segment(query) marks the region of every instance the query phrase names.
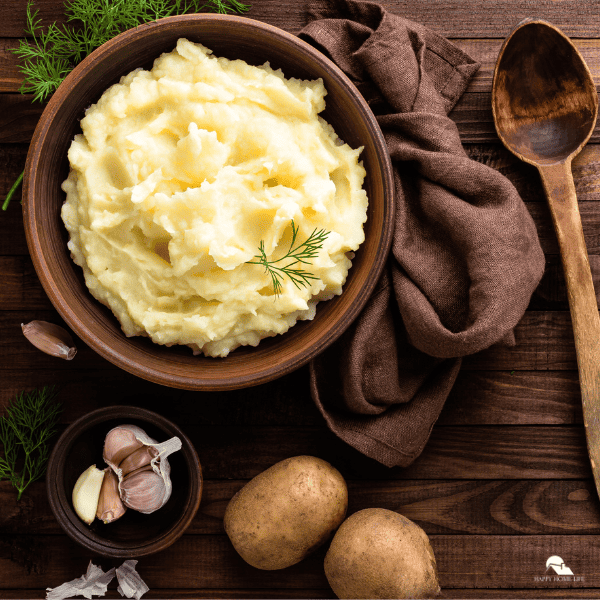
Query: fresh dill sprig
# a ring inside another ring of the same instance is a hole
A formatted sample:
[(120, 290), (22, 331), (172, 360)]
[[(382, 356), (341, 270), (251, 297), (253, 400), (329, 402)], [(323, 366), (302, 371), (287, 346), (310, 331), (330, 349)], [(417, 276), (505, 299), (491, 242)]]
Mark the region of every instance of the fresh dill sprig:
[(146, 0), (67, 0), (64, 5), (67, 24), (60, 25), (53, 23), (44, 29), (33, 1), (28, 0), (26, 10), (27, 23), (25, 30), (30, 39), (22, 39), (14, 53), (22, 59), (20, 70), (25, 76), (20, 89), (21, 93), (32, 93), (35, 101), (44, 101), (53, 93), (68, 74), (79, 62), (94, 50), (120, 33), (144, 23), (173, 15), (208, 10), (219, 13), (248, 11), (249, 7), (238, 0)]
[[(264, 239), (259, 242), (259, 254), (255, 255), (256, 261), (247, 261), (247, 264), (253, 264), (262, 265), (271, 278), (275, 295), (276, 297), (281, 293), (284, 276), (288, 277), (298, 289), (309, 286), (311, 280), (319, 279), (314, 274), (297, 267), (301, 264), (310, 264), (310, 259), (316, 257), (329, 233), (324, 229), (319, 230), (315, 229), (305, 241), (295, 246), (297, 235), (299, 230), (292, 219), (291, 223), (292, 231), (292, 237), (288, 251), (283, 257), (270, 261), (265, 251)], [(285, 261), (290, 261), (285, 264), (279, 264)]]
[[(33, 95), (33, 101), (43, 102), (49, 98), (75, 66), (95, 49), (125, 30), (165, 17), (192, 12), (198, 13), (204, 10), (223, 14), (233, 12), (244, 13), (251, 7), (237, 0), (68, 0), (64, 3), (66, 24), (60, 25), (53, 23), (44, 29), (32, 0), (28, 0), (26, 8), (26, 39), (20, 40), (19, 45), (13, 52), (21, 59), (20, 70), (24, 76), (19, 92)], [(22, 173), (8, 192), (1, 209), (6, 210), (23, 177)]]
[(13, 51), (22, 61), (20, 68), (25, 77), (20, 89), (23, 94), (33, 94), (33, 99), (41, 102), (51, 96), (72, 69), (94, 50), (123, 31), (165, 17), (193, 12), (200, 12), (205, 9), (219, 13), (247, 11), (250, 7), (236, 0), (143, 0), (67, 0), (64, 5), (67, 24), (58, 26), (55, 22), (44, 29), (38, 16), (39, 11), (33, 9), (33, 0), (27, 0), (27, 24), (24, 31), (31, 39), (20, 40), (19, 47)]
[(49, 456), (49, 440), (56, 432), (55, 426), (62, 411), (62, 406), (54, 400), (56, 393), (52, 387), (43, 387), (43, 389), (20, 393), (7, 408), (5, 415), (0, 416), (0, 443), (4, 452), (0, 457), (0, 480), (9, 480), (18, 492), (17, 501), (20, 497), (29, 484), (43, 476)]

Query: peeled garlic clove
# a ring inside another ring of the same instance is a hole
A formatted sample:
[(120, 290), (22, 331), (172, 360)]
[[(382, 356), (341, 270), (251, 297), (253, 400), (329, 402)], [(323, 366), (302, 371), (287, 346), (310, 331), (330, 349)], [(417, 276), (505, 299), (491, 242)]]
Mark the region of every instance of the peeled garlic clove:
[(116, 474), (111, 470), (107, 468), (101, 487), (96, 512), (96, 516), (106, 524), (110, 523), (118, 519), (126, 512), (126, 508), (121, 500), (118, 487), (119, 481)]
[(118, 470), (121, 462), (131, 454), (144, 446), (144, 443), (138, 440), (133, 432), (125, 426), (114, 427), (106, 436), (104, 445), (103, 456), (106, 463), (109, 465), (119, 474)]
[(75, 484), (72, 495), (72, 501), (76, 513), (86, 524), (90, 525), (95, 518), (99, 500), (100, 492), (105, 474), (105, 470), (100, 470), (94, 465), (92, 465), (81, 474)]
[(120, 484), (121, 497), (126, 507), (139, 511), (144, 514), (149, 514), (157, 510), (163, 506), (166, 501), (165, 496), (167, 492), (164, 480), (160, 474), (150, 469), (143, 467), (127, 475)]
[(158, 451), (152, 446), (144, 446), (136, 450), (124, 459), (119, 465), (123, 477), (140, 468), (145, 466), (149, 466), (153, 458), (154, 458), (158, 455)]
[(75, 357), (77, 350), (69, 333), (63, 328), (53, 323), (38, 320), (34, 320), (26, 324), (21, 324), (23, 333), (28, 340), (37, 348), (47, 354), (67, 360), (71, 360)]

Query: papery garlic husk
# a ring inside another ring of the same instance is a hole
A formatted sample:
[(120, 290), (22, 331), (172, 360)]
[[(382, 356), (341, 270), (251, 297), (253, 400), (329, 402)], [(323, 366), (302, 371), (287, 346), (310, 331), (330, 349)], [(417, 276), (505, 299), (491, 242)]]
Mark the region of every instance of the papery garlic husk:
[[(167, 457), (182, 447), (182, 441), (177, 437), (173, 437), (165, 442), (159, 443), (148, 435), (140, 428), (134, 425), (125, 424), (117, 427), (110, 431), (105, 442), (105, 459), (119, 478), (119, 488), (120, 496), (125, 506), (136, 510), (145, 514), (149, 514), (162, 507), (169, 500), (172, 490), (172, 485), (170, 477), (170, 466)], [(144, 446), (148, 448), (148, 453), (153, 455), (148, 465), (143, 464), (147, 458), (141, 450)]]
[(72, 360), (75, 356), (77, 351), (72, 338), (68, 332), (62, 327), (53, 323), (38, 320), (34, 320), (26, 324), (21, 324), (23, 334), (38, 349), (47, 354), (67, 360)]
[(113, 522), (122, 516), (126, 512), (126, 508), (123, 503), (120, 497), (119, 486), (119, 481), (117, 475), (110, 469), (106, 469), (99, 496), (96, 512), (96, 517), (101, 520), (106, 524)]
[(77, 515), (88, 525), (92, 523), (96, 516), (100, 493), (104, 478), (107, 470), (100, 470), (94, 465), (92, 465), (82, 473), (77, 480), (73, 489), (72, 496), (73, 506)]

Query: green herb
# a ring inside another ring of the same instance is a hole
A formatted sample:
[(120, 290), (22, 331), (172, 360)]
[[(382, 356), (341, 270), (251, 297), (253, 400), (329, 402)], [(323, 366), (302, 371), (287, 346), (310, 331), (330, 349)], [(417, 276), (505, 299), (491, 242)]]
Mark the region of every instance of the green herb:
[[(259, 245), (259, 254), (255, 255), (256, 261), (248, 261), (247, 264), (255, 264), (262, 265), (271, 277), (275, 296), (279, 295), (282, 289), (281, 284), (285, 275), (289, 278), (299, 290), (301, 286), (307, 287), (311, 280), (319, 279), (315, 275), (298, 267), (299, 264), (310, 264), (310, 259), (314, 258), (322, 247), (324, 241), (327, 237), (329, 232), (315, 229), (304, 242), (295, 246), (298, 230), (292, 219), (292, 238), (289, 249), (284, 256), (276, 260), (269, 260), (266, 254), (263, 239)], [(290, 261), (285, 264), (279, 264), (286, 261)]]
[(17, 501), (29, 484), (43, 476), (49, 455), (49, 441), (56, 431), (55, 427), (62, 410), (62, 406), (54, 401), (56, 394), (53, 388), (45, 387), (40, 390), (20, 394), (7, 408), (6, 414), (0, 417), (0, 440), (3, 450), (3, 456), (0, 456), (0, 480), (8, 479), (18, 491)]
[(9, 204), (15, 192), (22, 182), (24, 175), (24, 170), (19, 176), (12, 186), (7, 195), (2, 206), (2, 210), (7, 210)]
[[(46, 101), (75, 66), (92, 51), (125, 30), (165, 17), (192, 12), (197, 13), (204, 9), (221, 14), (247, 11), (250, 7), (237, 0), (71, 0), (64, 3), (67, 24), (60, 26), (54, 22), (44, 29), (38, 16), (39, 11), (33, 9), (33, 0), (28, 0), (26, 11), (27, 22), (25, 32), (32, 39), (22, 39), (14, 53), (22, 59), (20, 70), (25, 75), (20, 89), (20, 93), (33, 93), (33, 101)], [(6, 197), (1, 209), (6, 210), (22, 178), (22, 173)]]

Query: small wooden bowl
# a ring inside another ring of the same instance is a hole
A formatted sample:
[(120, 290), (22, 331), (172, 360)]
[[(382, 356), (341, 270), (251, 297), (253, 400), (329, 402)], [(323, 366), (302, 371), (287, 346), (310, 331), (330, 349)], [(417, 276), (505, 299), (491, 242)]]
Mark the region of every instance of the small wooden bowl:
[[(135, 375), (166, 386), (202, 390), (233, 389), (263, 383), (293, 371), (319, 354), (343, 333), (361, 311), (375, 287), (386, 261), (392, 240), (394, 209), (394, 186), (390, 159), (383, 135), (372, 112), (354, 85), (334, 63), (307, 43), (285, 31), (251, 19), (226, 15), (196, 14), (170, 17), (126, 31), (96, 50), (77, 66), (51, 98), (34, 132), (27, 159), (23, 189), (24, 222), (29, 250), (40, 281), (59, 314), (78, 336), (101, 356)], [(366, 239), (357, 252), (341, 295), (318, 305), (315, 320), (300, 322), (283, 335), (263, 340), (257, 347), (239, 347), (225, 359), (194, 356), (187, 347), (160, 347), (144, 337), (126, 338), (112, 313), (92, 297), (85, 285), (81, 270), (72, 262), (67, 246), (68, 237), (60, 217), (60, 209), (66, 197), (60, 187), (69, 170), (67, 152), (86, 108), (98, 100), (106, 89), (135, 68), (151, 68), (153, 60), (164, 52), (171, 51), (180, 37), (204, 44), (220, 57), (239, 58), (256, 65), (269, 61), (273, 68), (281, 68), (286, 76), (307, 79), (322, 78), (327, 89), (326, 108), (322, 115), (334, 128), (339, 136), (353, 147), (364, 147), (361, 157), (367, 172), (365, 187), (369, 198), (368, 219), (365, 228)]]
[[(202, 471), (196, 451), (190, 441), (176, 425), (154, 412), (132, 406), (112, 406), (93, 411), (71, 424), (56, 442), (48, 462), (46, 480), (49, 503), (58, 522), (66, 533), (76, 542), (99, 555), (120, 558), (134, 558), (158, 552), (173, 544), (189, 526), (199, 507), (203, 486)], [(146, 515), (130, 509), (119, 519), (108, 525), (97, 519), (89, 526), (78, 517), (73, 508), (72, 493), (74, 485), (81, 473), (94, 464), (100, 469), (107, 467), (102, 458), (103, 445), (106, 434), (114, 427), (126, 424), (137, 425), (160, 443), (177, 435), (182, 440), (182, 448), (168, 457), (171, 468), (172, 494), (165, 505), (153, 513)]]

